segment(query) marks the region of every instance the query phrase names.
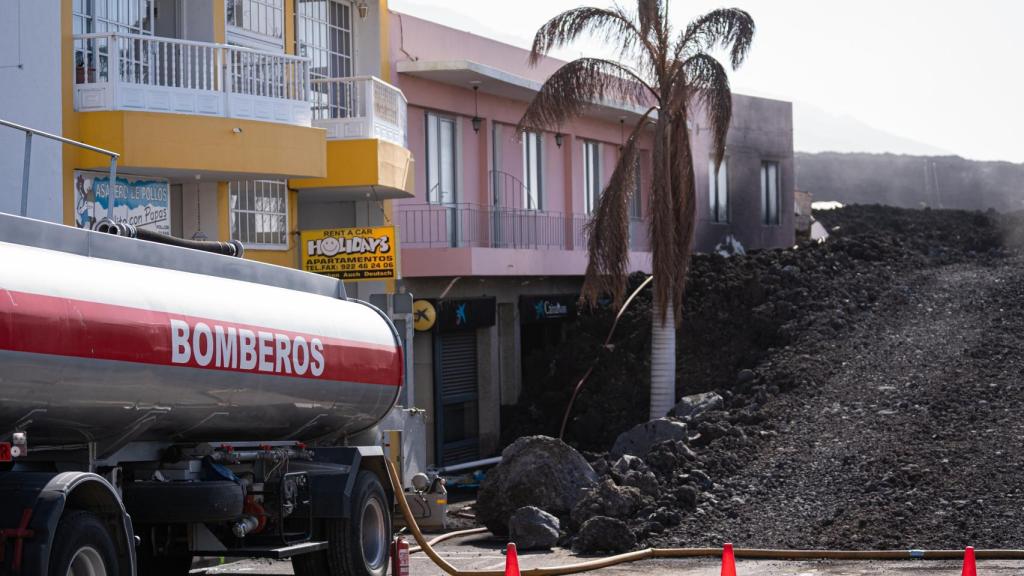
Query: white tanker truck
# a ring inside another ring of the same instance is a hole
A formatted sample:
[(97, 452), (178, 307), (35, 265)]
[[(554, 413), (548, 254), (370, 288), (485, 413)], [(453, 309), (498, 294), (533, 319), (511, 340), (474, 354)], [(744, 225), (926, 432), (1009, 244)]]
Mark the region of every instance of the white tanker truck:
[[(187, 574), (195, 556), (291, 558), (297, 576), (383, 576), (387, 570), (394, 500), (380, 444), (353, 445), (356, 435), (375, 426), (395, 405), (403, 380), (402, 348), (395, 327), (386, 315), (368, 304), (347, 299), (343, 283), (331, 278), (192, 249), (125, 237), (136, 235), (130, 227), (107, 223), (102, 231), (86, 231), (0, 213), (0, 575), (177, 576)], [(195, 243), (167, 237), (163, 241), (239, 254), (240, 244)]]

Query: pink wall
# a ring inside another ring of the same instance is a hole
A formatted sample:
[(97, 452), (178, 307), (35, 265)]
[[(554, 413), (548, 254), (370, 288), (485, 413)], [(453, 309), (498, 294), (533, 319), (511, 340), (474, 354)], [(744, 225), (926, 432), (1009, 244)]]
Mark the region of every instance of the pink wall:
[[(408, 118), (409, 147), (416, 161), (416, 198), (400, 201), (409, 204), (425, 203), (427, 193), (425, 115), (429, 111), (456, 118), (461, 138), (458, 150), (461, 159), (459, 181), (459, 203), (491, 204), (489, 174), (492, 167), (522, 180), (523, 176), (522, 144), (515, 138), (514, 127), (525, 111), (527, 103), (482, 93), (478, 95), (479, 116), (484, 119), (480, 134), (474, 133), (471, 122), (474, 112), (474, 96), (472, 90), (400, 74), (398, 85), (409, 101)], [(616, 123), (593, 118), (579, 118), (563, 127), (564, 141), (562, 148), (557, 147), (553, 133), (543, 133), (543, 207), (547, 211), (583, 213), (582, 154), (581, 138), (602, 143), (602, 174), (606, 184), (618, 158), (620, 126)], [(492, 126), (497, 126), (498, 134), (497, 145), (498, 161), (492, 165), (494, 153), (491, 134)], [(570, 160), (573, 169), (567, 171)]]
[(446, 61), (451, 60), (468, 60), (495, 67), (515, 75), (542, 82), (565, 62), (552, 58), (546, 58), (539, 62), (537, 67), (531, 67), (528, 62), (529, 51), (484, 37), (404, 14), (392, 11), (390, 26), (391, 55), (394, 60)]

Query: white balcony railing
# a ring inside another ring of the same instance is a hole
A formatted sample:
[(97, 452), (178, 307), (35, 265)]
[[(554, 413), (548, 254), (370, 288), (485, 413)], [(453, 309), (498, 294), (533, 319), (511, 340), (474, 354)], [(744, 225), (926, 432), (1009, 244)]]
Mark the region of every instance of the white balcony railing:
[(216, 116), (277, 122), (305, 126), (311, 126), (309, 60), (301, 57), (264, 52), (241, 47), (152, 36), (118, 33), (77, 34), (74, 38), (75, 62), (75, 107), (76, 111), (132, 110)]
[(311, 87), (313, 125), (327, 130), (327, 139), (360, 139), (377, 138), (407, 147), (406, 123), (407, 119), (407, 101), (401, 90), (377, 78), (368, 76), (312, 80)]

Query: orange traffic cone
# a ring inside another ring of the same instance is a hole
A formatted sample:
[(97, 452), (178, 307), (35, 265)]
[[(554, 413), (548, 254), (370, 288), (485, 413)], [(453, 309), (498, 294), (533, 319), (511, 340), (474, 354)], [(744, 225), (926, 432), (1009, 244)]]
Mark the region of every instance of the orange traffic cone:
[(962, 576), (977, 576), (975, 556), (975, 552), (973, 547), (969, 546), (965, 550), (964, 555), (964, 559), (962, 572)]
[(736, 571), (735, 560), (733, 546), (731, 543), (726, 543), (723, 548), (721, 576), (736, 576), (737, 572)]
[(506, 557), (505, 576), (520, 576), (520, 571), (517, 554), (516, 545), (513, 543), (508, 543), (507, 548)]

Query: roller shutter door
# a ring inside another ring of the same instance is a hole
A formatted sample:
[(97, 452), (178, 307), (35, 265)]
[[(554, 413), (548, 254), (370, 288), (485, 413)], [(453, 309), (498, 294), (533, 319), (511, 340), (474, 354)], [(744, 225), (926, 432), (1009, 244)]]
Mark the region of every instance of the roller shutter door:
[(477, 340), (475, 330), (438, 333), (435, 370), (437, 421), (437, 462), (443, 466), (471, 461), (479, 458), (479, 430)]

